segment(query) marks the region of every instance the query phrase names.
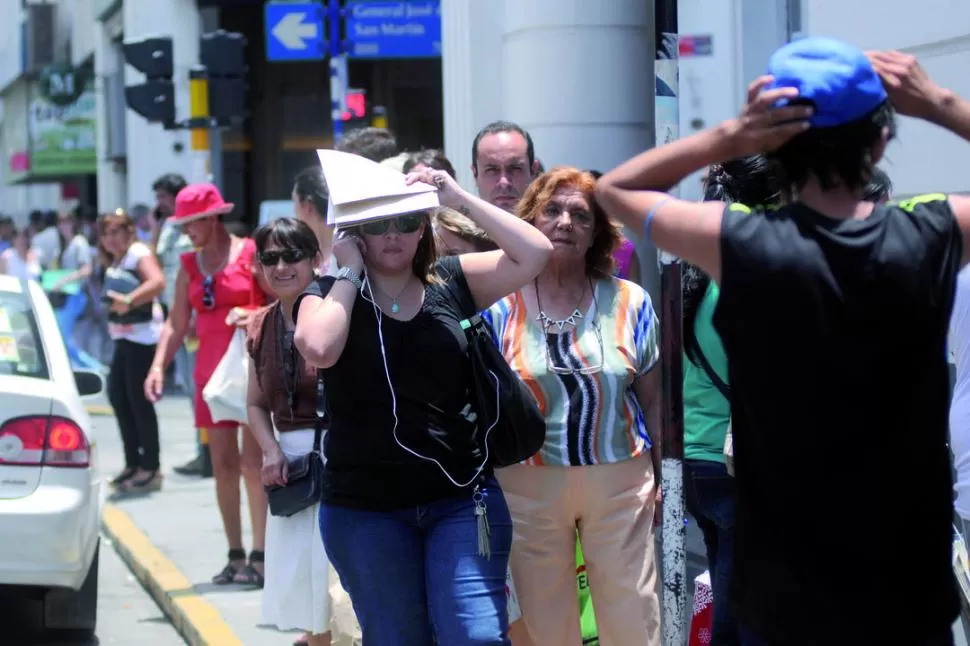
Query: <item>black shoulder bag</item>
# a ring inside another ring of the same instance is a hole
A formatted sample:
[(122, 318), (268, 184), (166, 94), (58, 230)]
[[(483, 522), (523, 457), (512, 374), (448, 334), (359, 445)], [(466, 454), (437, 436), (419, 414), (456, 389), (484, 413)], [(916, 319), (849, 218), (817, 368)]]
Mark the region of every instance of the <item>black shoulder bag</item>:
[(322, 370), (318, 370), (316, 384), (316, 420), (313, 447), (310, 453), (288, 462), (288, 473), (287, 484), (283, 486), (266, 486), (270, 513), (278, 517), (290, 517), (319, 502), (322, 498), (324, 461), (320, 451), (320, 445), (325, 424), (325, 412), (326, 404), (323, 375)]
[(460, 322), (467, 339), (467, 354), (470, 379), (471, 403), (478, 416), (482, 445), (488, 453), (489, 463), (495, 467), (511, 466), (533, 457), (544, 444), (546, 433), (546, 422), (532, 393), (513, 371), (492, 339), (491, 330), (480, 314), (467, 289), (461, 289), (452, 282), (447, 290), (462, 316), (475, 313)]
[(510, 466), (531, 458), (541, 449), (546, 437), (546, 425), (545, 420), (531, 392), (511, 368), (493, 341), (488, 327), (481, 315), (477, 314), (461, 322), (468, 344), (468, 360), (473, 392), (472, 403), (479, 416), (479, 427), (486, 445), (490, 464), (496, 467)]

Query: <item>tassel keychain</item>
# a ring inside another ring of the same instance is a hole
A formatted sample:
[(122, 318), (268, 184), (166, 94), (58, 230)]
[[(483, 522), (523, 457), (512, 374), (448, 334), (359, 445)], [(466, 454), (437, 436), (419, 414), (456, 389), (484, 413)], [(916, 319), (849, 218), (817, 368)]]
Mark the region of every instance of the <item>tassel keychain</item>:
[(490, 528), (487, 516), (487, 509), (485, 503), (484, 496), (477, 485), (474, 490), (472, 499), (475, 506), (475, 512), (477, 528), (478, 546), (478, 554), (486, 559), (490, 559)]

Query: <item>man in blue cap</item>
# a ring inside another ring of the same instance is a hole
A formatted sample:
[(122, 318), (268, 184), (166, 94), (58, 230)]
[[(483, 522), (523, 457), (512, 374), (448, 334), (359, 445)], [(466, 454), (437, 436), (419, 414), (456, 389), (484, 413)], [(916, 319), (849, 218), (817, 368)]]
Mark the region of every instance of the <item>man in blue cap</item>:
[[(721, 286), (714, 320), (728, 356), (738, 496), (731, 603), (743, 628), (742, 643), (779, 645), (952, 644), (950, 628), (959, 611), (959, 601), (951, 565), (952, 501), (947, 436), (948, 384), (946, 334), (957, 272), (970, 258), (970, 198), (937, 194), (881, 204), (866, 200), (866, 188), (895, 131), (896, 112), (930, 121), (970, 141), (970, 103), (933, 83), (913, 57), (896, 52), (869, 53), (832, 39), (808, 38), (782, 47), (771, 59), (767, 75), (753, 82), (742, 115), (717, 127), (642, 154), (602, 177), (596, 195), (613, 217), (644, 232), (658, 246), (707, 271)], [(717, 162), (764, 152), (778, 161), (794, 200), (781, 208), (677, 200), (666, 193), (690, 174)]]

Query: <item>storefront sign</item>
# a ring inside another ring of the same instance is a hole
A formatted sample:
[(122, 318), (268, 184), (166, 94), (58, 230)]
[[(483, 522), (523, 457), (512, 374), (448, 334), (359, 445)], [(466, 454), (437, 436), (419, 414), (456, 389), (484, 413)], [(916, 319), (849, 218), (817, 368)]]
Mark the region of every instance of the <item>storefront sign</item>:
[[(89, 80), (82, 89), (72, 87), (62, 79), (60, 85), (53, 85), (55, 99), (47, 98), (39, 91), (33, 93), (28, 107), (28, 118), (30, 142), (30, 176), (53, 176), (95, 174), (97, 169), (95, 92)], [(76, 99), (65, 105), (59, 105), (67, 94), (76, 94)]]

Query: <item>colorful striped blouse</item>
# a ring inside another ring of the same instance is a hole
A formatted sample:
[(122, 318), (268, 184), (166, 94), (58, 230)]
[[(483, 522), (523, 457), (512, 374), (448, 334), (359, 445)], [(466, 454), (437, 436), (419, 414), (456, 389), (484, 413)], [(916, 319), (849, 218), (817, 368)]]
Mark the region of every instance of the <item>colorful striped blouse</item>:
[(632, 387), (634, 380), (652, 369), (659, 359), (659, 324), (648, 293), (635, 283), (615, 278), (594, 282), (594, 297), (589, 309), (572, 330), (545, 332), (534, 314), (528, 314), (522, 292), (508, 296), (483, 313), (491, 324), (495, 340), (509, 363), (534, 394), (547, 421), (546, 441), (539, 453), (526, 463), (536, 465), (577, 466), (620, 462), (643, 454), (651, 447), (644, 415)]

